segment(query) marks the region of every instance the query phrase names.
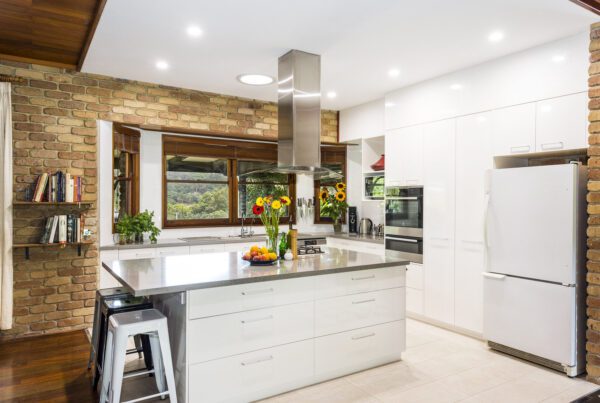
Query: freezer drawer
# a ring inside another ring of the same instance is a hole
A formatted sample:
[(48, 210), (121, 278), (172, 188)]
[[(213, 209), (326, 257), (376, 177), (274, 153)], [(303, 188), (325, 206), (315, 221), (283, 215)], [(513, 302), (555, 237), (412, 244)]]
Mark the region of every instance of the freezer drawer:
[(512, 277), (488, 273), (484, 273), (484, 339), (573, 367), (577, 363), (576, 358), (576, 288), (543, 282)]

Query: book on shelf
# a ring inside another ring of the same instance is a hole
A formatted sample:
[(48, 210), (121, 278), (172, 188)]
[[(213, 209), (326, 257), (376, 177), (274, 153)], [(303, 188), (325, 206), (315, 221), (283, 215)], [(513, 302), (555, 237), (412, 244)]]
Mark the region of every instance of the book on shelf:
[(66, 174), (61, 171), (58, 171), (51, 175), (44, 173), (38, 176), (31, 202), (67, 202), (69, 203), (82, 201), (82, 177), (66, 173)]
[(48, 217), (41, 237), (40, 238), (40, 243), (45, 244), (49, 244), (58, 243), (62, 244), (71, 243), (78, 243), (82, 241), (83, 223), (83, 216), (72, 214), (66, 215), (59, 215)]

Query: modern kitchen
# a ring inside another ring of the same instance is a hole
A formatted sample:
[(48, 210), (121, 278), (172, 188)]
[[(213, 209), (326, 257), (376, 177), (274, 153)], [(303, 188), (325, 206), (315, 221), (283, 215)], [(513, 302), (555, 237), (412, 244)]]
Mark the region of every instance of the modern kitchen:
[(590, 0), (411, 2), (391, 1), (225, 2), (81, 0), (19, 2), (0, 0), (0, 205), (0, 401), (13, 402), (436, 402), (600, 402), (600, 4)]

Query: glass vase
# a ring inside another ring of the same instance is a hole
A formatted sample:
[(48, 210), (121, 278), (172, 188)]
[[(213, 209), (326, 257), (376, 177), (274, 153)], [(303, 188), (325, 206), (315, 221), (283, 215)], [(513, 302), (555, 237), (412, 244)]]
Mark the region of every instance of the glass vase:
[(278, 254), (279, 239), (279, 235), (278, 233), (274, 233), (272, 234), (267, 234), (266, 241), (266, 248), (271, 252)]

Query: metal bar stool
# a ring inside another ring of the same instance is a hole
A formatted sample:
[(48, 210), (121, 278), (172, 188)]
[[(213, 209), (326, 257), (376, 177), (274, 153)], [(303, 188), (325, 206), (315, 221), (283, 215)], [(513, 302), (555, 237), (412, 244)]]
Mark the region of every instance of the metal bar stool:
[[(171, 402), (176, 403), (177, 399), (171, 353), (168, 333), (167, 318), (156, 309), (148, 309), (115, 314), (110, 317), (104, 359), (105, 366), (102, 375), (100, 398), (100, 403), (111, 403), (120, 402), (123, 379), (149, 373), (154, 373), (159, 393), (130, 400), (128, 403), (159, 397), (163, 398), (168, 395)], [(124, 369), (128, 338), (137, 334), (144, 334), (149, 336), (152, 350), (152, 356), (154, 364), (154, 369), (132, 373), (124, 374)]]
[[(98, 340), (96, 354), (95, 353), (96, 361), (94, 368), (92, 385), (94, 389), (97, 387), (102, 371), (102, 366), (104, 355), (104, 351), (106, 344), (106, 337), (108, 329), (110, 316), (119, 313), (150, 309), (153, 307), (152, 303), (144, 297), (134, 297), (128, 294), (117, 297), (104, 300), (100, 308), (98, 330)], [(141, 339), (142, 349), (144, 352), (144, 361), (147, 369), (152, 369), (153, 365), (151, 350), (148, 336), (142, 335), (138, 337)], [(128, 352), (133, 353), (138, 352), (139, 345), (136, 348)]]

